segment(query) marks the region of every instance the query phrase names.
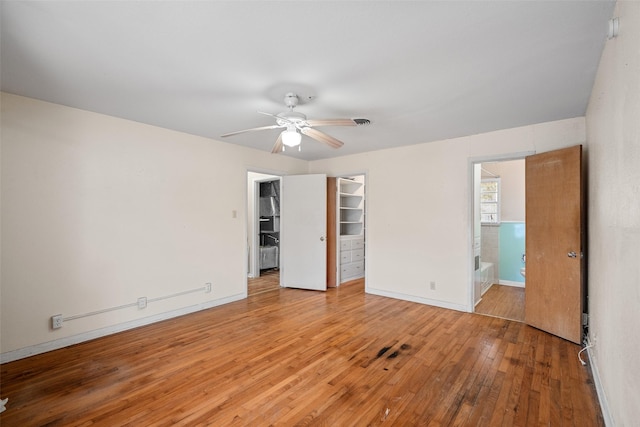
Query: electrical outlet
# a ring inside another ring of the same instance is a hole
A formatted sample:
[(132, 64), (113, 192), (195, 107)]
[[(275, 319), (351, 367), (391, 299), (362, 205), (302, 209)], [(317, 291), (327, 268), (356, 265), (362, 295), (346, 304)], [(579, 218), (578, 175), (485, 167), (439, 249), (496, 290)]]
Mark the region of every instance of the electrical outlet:
[(138, 297), (137, 304), (139, 309), (143, 309), (146, 308), (147, 304), (147, 298), (145, 297), (140, 297), (139, 299)]
[(431, 281), (430, 284), (430, 290), (436, 290), (436, 283), (435, 281)]
[(63, 318), (61, 314), (59, 314), (51, 317), (51, 320), (52, 328), (55, 329), (61, 328), (63, 323)]
[(208, 283), (205, 284), (205, 291), (206, 293), (210, 293), (212, 290), (212, 284), (208, 282)]

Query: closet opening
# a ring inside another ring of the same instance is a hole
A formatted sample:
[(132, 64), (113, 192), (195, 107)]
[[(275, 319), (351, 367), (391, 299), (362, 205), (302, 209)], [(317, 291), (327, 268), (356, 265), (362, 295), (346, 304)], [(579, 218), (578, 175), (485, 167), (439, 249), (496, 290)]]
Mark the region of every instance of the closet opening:
[(247, 211), (248, 227), (248, 269), (247, 294), (252, 295), (263, 292), (275, 290), (280, 288), (280, 202), (280, 176), (252, 172), (248, 172), (248, 207)]
[[(329, 179), (330, 194), (335, 194), (333, 201), (335, 215), (334, 226), (335, 240), (334, 253), (329, 249), (328, 257), (336, 262), (328, 261), (329, 268), (334, 270), (335, 280), (333, 285), (329, 276), (329, 286), (338, 286), (344, 283), (365, 278), (366, 248), (365, 235), (366, 221), (365, 174), (354, 174)], [(328, 199), (328, 203), (333, 202)]]

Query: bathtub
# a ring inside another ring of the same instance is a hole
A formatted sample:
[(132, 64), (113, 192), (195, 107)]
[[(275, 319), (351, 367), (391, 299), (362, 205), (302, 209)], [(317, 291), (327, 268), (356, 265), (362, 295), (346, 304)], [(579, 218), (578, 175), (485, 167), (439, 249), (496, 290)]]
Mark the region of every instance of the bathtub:
[(494, 279), (494, 264), (489, 262), (481, 262), (480, 265), (481, 289), (481, 294), (483, 294), (493, 285)]

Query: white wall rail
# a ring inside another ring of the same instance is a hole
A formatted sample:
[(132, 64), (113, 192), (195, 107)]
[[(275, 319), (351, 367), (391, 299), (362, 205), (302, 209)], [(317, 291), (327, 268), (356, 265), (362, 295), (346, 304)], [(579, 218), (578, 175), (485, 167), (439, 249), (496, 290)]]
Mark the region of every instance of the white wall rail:
[(51, 328), (56, 329), (61, 328), (63, 323), (77, 319), (84, 318), (131, 307), (137, 307), (140, 309), (145, 309), (148, 303), (156, 302), (181, 296), (197, 292), (201, 292), (203, 291), (207, 293), (211, 292), (212, 287), (211, 283), (206, 283), (205, 286), (193, 289), (183, 291), (163, 296), (153, 298), (141, 297), (135, 302), (107, 308), (86, 313), (63, 317), (62, 314), (58, 314), (51, 317)]

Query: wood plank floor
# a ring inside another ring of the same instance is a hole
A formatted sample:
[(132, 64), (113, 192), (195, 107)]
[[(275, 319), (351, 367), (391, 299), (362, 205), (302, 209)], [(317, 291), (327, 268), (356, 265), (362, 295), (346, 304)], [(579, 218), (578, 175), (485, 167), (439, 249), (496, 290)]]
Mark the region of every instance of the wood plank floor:
[(277, 290), (280, 288), (279, 280), (280, 278), (280, 273), (278, 269), (270, 269), (261, 271), (259, 278), (248, 278), (248, 294), (249, 296), (264, 292), (267, 292)]
[(518, 287), (493, 284), (482, 297), (481, 301), (475, 308), (476, 313), (499, 317), (506, 319), (523, 322), (525, 309), (525, 289)]
[(259, 293), (248, 299), (2, 365), (0, 396), (9, 398), (6, 412), (0, 414), (0, 426), (257, 426), (280, 425), (366, 426), (370, 425), (497, 426), (551, 425), (600, 426), (604, 425), (589, 368), (581, 366), (576, 356), (580, 347), (517, 322), (365, 294), (362, 281), (321, 292), (288, 289)]

